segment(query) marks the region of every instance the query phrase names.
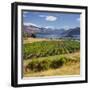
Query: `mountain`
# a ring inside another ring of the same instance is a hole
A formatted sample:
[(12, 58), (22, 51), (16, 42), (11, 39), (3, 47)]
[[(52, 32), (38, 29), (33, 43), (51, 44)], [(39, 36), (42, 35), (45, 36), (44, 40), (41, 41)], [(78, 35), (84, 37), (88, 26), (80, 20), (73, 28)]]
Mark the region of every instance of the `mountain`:
[(67, 30), (64, 32), (62, 34), (63, 37), (70, 37), (74, 39), (80, 39), (80, 27), (78, 27), (71, 29)]
[(40, 30), (38, 27), (32, 25), (26, 26), (24, 24), (23, 29), (23, 35), (25, 38), (26, 34), (29, 38), (30, 37), (34, 36), (35, 38), (35, 34), (41, 31)]
[(79, 27), (75, 27), (77, 28), (69, 29), (67, 30), (62, 33), (63, 35), (67, 36), (80, 35), (80, 28)]
[(35, 33), (40, 31), (38, 27), (30, 25), (31, 26), (23, 26), (23, 31), (29, 33)]
[(49, 28), (37, 27), (32, 25), (26, 26), (24, 24), (23, 28), (23, 32), (27, 33), (31, 35), (32, 34), (40, 33), (43, 34), (41, 33), (46, 34), (58, 34), (56, 33), (60, 34), (64, 32), (64, 29), (55, 29)]
[(67, 38), (80, 39), (80, 27), (78, 27), (66, 30), (64, 29), (56, 29), (48, 28), (38, 27), (33, 25), (25, 26), (24, 24), (23, 28), (23, 32), (28, 34), (28, 36), (32, 36), (32, 34), (37, 37), (44, 38)]

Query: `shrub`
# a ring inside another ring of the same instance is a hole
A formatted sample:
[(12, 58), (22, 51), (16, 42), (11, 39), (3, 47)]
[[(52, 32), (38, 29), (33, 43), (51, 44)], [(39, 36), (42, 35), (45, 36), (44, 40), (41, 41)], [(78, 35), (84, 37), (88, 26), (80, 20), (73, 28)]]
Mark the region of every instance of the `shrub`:
[[(27, 65), (30, 70), (36, 72), (40, 71), (38, 72), (42, 71), (47, 70), (51, 68), (52, 70), (52, 68), (55, 69), (60, 67), (64, 65), (64, 64), (71, 65), (69, 64), (80, 62), (80, 56), (76, 54), (77, 55), (73, 55), (69, 56), (67, 53), (67, 55), (65, 54), (63, 55), (58, 55), (43, 57), (35, 58), (29, 59), (31, 60), (28, 65)], [(42, 53), (38, 53), (37, 55), (41, 54)], [(51, 53), (50, 51), (49, 53)], [(43, 54), (44, 54), (44, 53), (43, 52)], [(47, 53), (47, 55), (48, 55), (48, 54)]]
[(49, 69), (50, 62), (48, 60), (44, 59), (45, 60), (32, 60), (28, 65), (28, 66), (30, 69), (31, 70), (37, 72), (37, 71), (41, 71)]
[(60, 56), (62, 57), (58, 58), (57, 58), (53, 60), (52, 61), (50, 67), (53, 68), (58, 68), (62, 66), (65, 62), (66, 61), (65, 57)]
[(51, 68), (57, 68), (63, 65), (63, 62), (60, 60), (61, 61), (57, 60), (53, 60), (51, 64)]
[(34, 35), (32, 32), (31, 37), (36, 38), (35, 33)]
[(68, 59), (63, 56), (58, 55), (60, 56), (56, 57), (51, 57), (53, 58), (49, 57), (36, 59), (32, 59), (32, 61), (30, 61), (29, 65), (28, 63), (28, 67), (31, 68), (29, 69), (35, 72), (39, 71), (48, 70), (50, 68), (58, 68), (62, 66), (62, 65), (66, 63), (67, 60)]

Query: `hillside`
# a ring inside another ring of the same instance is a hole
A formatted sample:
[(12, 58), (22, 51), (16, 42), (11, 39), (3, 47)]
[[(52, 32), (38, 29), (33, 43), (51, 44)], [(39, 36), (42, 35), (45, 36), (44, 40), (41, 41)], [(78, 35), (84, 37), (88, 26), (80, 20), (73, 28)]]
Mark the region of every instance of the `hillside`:
[[(38, 27), (30, 25), (31, 26), (23, 26), (23, 33), (27, 34), (28, 37), (32, 37), (33, 36), (39, 38), (64, 38), (62, 39), (67, 38), (78, 39), (79, 41), (80, 37), (80, 28), (78, 27), (66, 30), (64, 29), (56, 29), (48, 28)], [(33, 35), (32, 36), (32, 34), (33, 34)]]

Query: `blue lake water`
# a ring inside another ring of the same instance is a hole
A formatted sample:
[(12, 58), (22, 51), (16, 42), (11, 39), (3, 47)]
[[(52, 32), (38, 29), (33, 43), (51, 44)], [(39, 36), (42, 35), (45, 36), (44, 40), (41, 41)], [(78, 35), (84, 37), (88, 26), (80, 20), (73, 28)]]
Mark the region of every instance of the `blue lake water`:
[(59, 34), (54, 34), (50, 33), (52, 34), (48, 33), (50, 34), (44, 33), (38, 33), (36, 34), (35, 34), (37, 38), (61, 38), (63, 36)]
[(35, 34), (37, 38), (45, 38), (52, 39), (50, 38), (55, 39), (64, 38), (62, 39), (66, 38), (64, 39), (68, 38), (66, 39), (70, 38), (78, 40), (80, 39), (80, 35), (73, 35), (73, 37), (66, 37), (59, 33), (39, 33)]

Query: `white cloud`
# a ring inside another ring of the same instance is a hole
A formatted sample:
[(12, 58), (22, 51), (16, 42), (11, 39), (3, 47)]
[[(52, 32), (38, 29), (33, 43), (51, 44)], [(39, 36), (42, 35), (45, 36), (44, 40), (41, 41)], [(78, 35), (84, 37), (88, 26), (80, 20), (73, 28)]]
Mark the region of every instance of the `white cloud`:
[(80, 18), (75, 19), (78, 21), (80, 21)]
[(23, 17), (27, 17), (24, 13), (23, 16)]
[(57, 17), (53, 16), (49, 16), (43, 15), (39, 15), (39, 17), (44, 18), (45, 18), (46, 21), (56, 21), (57, 19)]
[(25, 22), (24, 25), (27, 26), (33, 25), (34, 26), (39, 27), (37, 25), (33, 23)]
[(39, 15), (39, 17), (47, 17), (44, 15)]
[(50, 21), (56, 21), (57, 19), (57, 17), (53, 16), (46, 16), (45, 20)]
[(30, 12), (24, 11), (23, 13), (23, 17), (27, 17), (27, 14)]
[(28, 11), (24, 11), (23, 14), (25, 14), (30, 13)]
[(44, 28), (53, 28), (53, 26), (47, 26)]
[(66, 30), (71, 29), (69, 28), (71, 27), (67, 26), (62, 27)]
[(66, 30), (72, 29), (77, 27), (75, 26), (63, 26), (65, 27), (61, 27)]

